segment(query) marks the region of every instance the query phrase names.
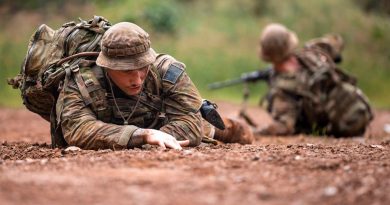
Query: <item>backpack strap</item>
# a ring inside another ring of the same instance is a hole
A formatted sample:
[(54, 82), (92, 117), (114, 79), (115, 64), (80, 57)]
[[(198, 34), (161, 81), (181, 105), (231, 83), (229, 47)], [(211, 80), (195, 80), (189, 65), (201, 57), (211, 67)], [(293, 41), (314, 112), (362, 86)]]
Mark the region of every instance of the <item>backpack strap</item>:
[(111, 119), (112, 115), (111, 109), (108, 107), (108, 103), (107, 98), (109, 94), (106, 89), (106, 86), (104, 80), (104, 73), (103, 69), (97, 66), (92, 66), (96, 62), (92, 61), (85, 61), (80, 63), (82, 67), (80, 71), (81, 72), (82, 80), (84, 81), (85, 87), (83, 88), (89, 95), (92, 102), (91, 103), (92, 110), (94, 111), (98, 119), (107, 122)]
[(326, 53), (321, 50), (317, 49), (309, 48), (305, 48), (296, 53), (297, 58), (298, 57), (299, 61), (303, 66), (304, 64), (304, 68), (309, 70), (312, 72), (316, 72), (316, 69), (326, 68), (333, 69), (337, 68), (331, 57)]
[(82, 77), (81, 77), (79, 65), (77, 64), (71, 67), (70, 68), (71, 72), (72, 71), (74, 79), (79, 89), (81, 95), (86, 106), (90, 105), (93, 101), (86, 87), (86, 85)]
[(165, 99), (166, 95), (163, 88), (161, 76), (160, 71), (162, 70), (158, 67), (153, 64), (151, 66), (151, 72), (149, 72), (155, 83), (155, 85), (156, 95), (150, 95), (151, 99), (152, 102), (159, 105), (158, 115), (154, 121), (149, 127), (152, 128), (159, 122), (164, 122), (166, 119)]
[[(104, 121), (108, 121), (111, 117), (111, 111), (108, 107), (107, 98), (106, 100), (107, 95), (106, 90), (101, 84), (98, 80), (104, 75), (102, 69), (100, 68), (91, 67), (90, 65), (92, 61), (82, 60), (81, 59), (80, 63), (70, 66), (68, 64), (64, 64), (63, 66), (66, 74), (65, 75), (64, 86), (67, 86), (72, 76), (79, 90), (83, 100), (86, 106), (91, 106), (93, 111), (96, 113), (98, 119)], [(60, 122), (60, 114), (57, 117), (57, 122)], [(62, 113), (62, 107), (58, 108)], [(61, 104), (59, 105), (63, 107), (63, 102), (59, 104)]]
[[(75, 81), (78, 88), (85, 104), (86, 106), (90, 105), (93, 101), (87, 89), (83, 79), (82, 78), (80, 73), (80, 69), (79, 64), (77, 64), (70, 66), (68, 64), (64, 64), (65, 76), (64, 83), (64, 87), (68, 86), (70, 78), (73, 76), (74, 81)], [(62, 107), (58, 107), (59, 113), (57, 116), (57, 126), (61, 121), (61, 119), (60, 119), (64, 104), (62, 101), (58, 104)]]
[[(62, 148), (67, 146), (68, 145), (65, 140), (62, 133), (60, 124), (62, 111), (63, 111), (63, 99), (62, 97), (58, 103), (56, 98), (55, 102), (53, 104), (50, 115), (50, 123), (51, 143), (51, 147), (54, 148), (58, 147)], [(65, 86), (67, 86), (71, 77), (71, 70), (69, 64), (66, 63), (62, 65), (62, 69), (65, 73), (65, 77), (62, 86), (61, 85), (61, 83), (58, 88), (60, 92), (64, 92)], [(58, 113), (56, 112), (58, 109)]]
[[(184, 70), (184, 65), (181, 64), (172, 57), (164, 54), (159, 54), (156, 59), (157, 59), (155, 63), (151, 65), (151, 75), (154, 79), (155, 84), (155, 88), (158, 93), (154, 98), (160, 106), (159, 114), (154, 123), (161, 121), (165, 121), (166, 117), (165, 98), (169, 95), (169, 89), (164, 88), (163, 81), (167, 81), (174, 85), (175, 85), (178, 79)], [(166, 72), (164, 70), (164, 63), (171, 61)]]
[[(64, 92), (64, 88), (69, 85), (69, 80), (70, 80), (72, 76), (72, 72), (69, 64), (68, 63), (64, 63), (66, 64), (63, 64), (60, 70), (63, 71), (64, 75), (64, 77), (63, 81), (59, 82), (58, 89), (59, 92)], [(63, 106), (64, 102), (63, 103), (63, 98), (61, 98), (59, 104), (58, 102), (58, 106), (60, 107), (56, 108), (59, 112), (59, 113), (56, 117), (56, 121), (51, 122), (55, 124), (56, 124), (61, 121), (60, 120), (61, 114), (63, 110)], [(57, 99), (52, 106), (55, 107), (57, 103)], [(56, 113), (55, 109), (53, 113), (53, 110), (51, 113), (52, 115)]]

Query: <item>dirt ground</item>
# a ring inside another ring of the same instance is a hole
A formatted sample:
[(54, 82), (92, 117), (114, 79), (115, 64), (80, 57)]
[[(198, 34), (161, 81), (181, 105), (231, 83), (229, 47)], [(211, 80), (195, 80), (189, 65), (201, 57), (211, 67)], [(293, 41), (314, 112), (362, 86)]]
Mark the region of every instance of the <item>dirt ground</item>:
[[(254, 144), (242, 146), (237, 144), (215, 145), (204, 144), (196, 148), (186, 148), (181, 151), (159, 149), (150, 146), (140, 149), (120, 151), (104, 150), (97, 151), (83, 150), (67, 151), (59, 149), (50, 149), (49, 124), (38, 116), (23, 109), (14, 109), (0, 108), (0, 204), (169, 204), (313, 204), (390, 204), (390, 135), (384, 131), (385, 124), (390, 124), (390, 111), (377, 111), (375, 119), (365, 136), (360, 138), (338, 139), (327, 137), (299, 136), (283, 137), (258, 137)], [(272, 121), (263, 111), (252, 106), (248, 111), (258, 124), (264, 125)], [(224, 115), (232, 116), (237, 115), (238, 105), (220, 102), (219, 108)]]

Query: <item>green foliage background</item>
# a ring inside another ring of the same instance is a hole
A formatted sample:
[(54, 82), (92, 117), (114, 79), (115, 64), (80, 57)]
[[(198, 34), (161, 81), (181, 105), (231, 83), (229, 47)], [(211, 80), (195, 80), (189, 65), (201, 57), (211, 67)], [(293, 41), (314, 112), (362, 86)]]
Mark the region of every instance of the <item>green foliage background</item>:
[[(6, 106), (17, 107), (22, 105), (18, 90), (14, 90), (6, 84), (6, 78), (14, 76), (18, 73), (27, 48), (29, 37), (40, 24), (44, 23), (56, 29), (65, 22), (75, 20), (79, 17), (88, 19), (95, 15), (100, 15), (106, 17), (113, 23), (124, 21), (130, 21), (138, 24), (151, 34), (153, 47), (160, 53), (168, 53), (187, 65), (187, 71), (205, 98), (240, 102), (242, 86), (235, 86), (215, 91), (208, 90), (206, 85), (212, 82), (237, 77), (243, 72), (247, 72), (267, 66), (257, 58), (257, 42), (260, 31), (269, 22), (279, 22), (297, 32), (302, 42), (330, 32), (339, 33), (345, 38), (347, 44), (344, 54), (344, 61), (340, 66), (359, 78), (358, 84), (369, 97), (375, 107), (384, 108), (390, 108), (390, 98), (388, 94), (390, 75), (390, 24), (388, 10), (366, 13), (357, 3), (362, 2), (366, 3), (370, 0), (319, 0), (315, 1), (297, 0), (281, 1), (259, 0), (169, 0), (160, 1), (148, 0), (86, 1), (80, 0), (60, 1), (29, 1), (15, 0), (11, 1), (3, 0), (0, 4), (0, 13), (3, 18), (0, 22), (0, 106)], [(251, 86), (252, 103), (256, 103), (266, 89), (266, 84), (259, 83)]]

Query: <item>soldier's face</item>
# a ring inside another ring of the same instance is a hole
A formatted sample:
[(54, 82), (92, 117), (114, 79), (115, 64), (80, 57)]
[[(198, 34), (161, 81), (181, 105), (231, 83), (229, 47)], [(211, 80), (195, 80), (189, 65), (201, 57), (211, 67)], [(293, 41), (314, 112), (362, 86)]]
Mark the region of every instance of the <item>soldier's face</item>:
[(149, 66), (147, 66), (140, 69), (135, 70), (121, 71), (116, 70), (106, 69), (108, 75), (113, 82), (124, 92), (128, 95), (137, 95), (142, 89), (143, 84), (147, 76), (147, 74), (149, 70)]

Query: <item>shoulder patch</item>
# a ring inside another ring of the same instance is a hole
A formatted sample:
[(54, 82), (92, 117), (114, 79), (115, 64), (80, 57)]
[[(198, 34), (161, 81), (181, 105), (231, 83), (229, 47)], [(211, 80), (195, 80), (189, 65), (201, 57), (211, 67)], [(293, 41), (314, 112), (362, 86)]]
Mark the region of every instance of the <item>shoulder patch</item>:
[(169, 82), (173, 84), (175, 84), (177, 80), (181, 75), (184, 71), (184, 69), (182, 65), (178, 63), (174, 63), (170, 64), (168, 69), (166, 73), (164, 74), (163, 79), (165, 81)]

